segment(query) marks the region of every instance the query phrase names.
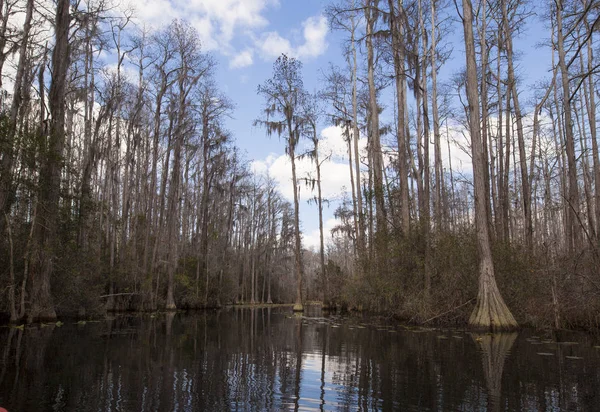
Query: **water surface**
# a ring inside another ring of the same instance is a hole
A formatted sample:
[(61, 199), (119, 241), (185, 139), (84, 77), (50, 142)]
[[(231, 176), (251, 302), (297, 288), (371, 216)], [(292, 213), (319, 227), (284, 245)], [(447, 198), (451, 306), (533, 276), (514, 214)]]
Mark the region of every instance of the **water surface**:
[(213, 312), (120, 316), (108, 321), (80, 323), (68, 322), (61, 326), (33, 326), (22, 329), (0, 328), (0, 405), (10, 411), (215, 411), (238, 410), (344, 410), (471, 411), (490, 410), (591, 411), (600, 407), (600, 343), (589, 335), (554, 336), (532, 331), (499, 335), (473, 334), (458, 330), (411, 328), (353, 317), (324, 316), (318, 308), (312, 308), (300, 317), (294, 316), (289, 308), (229, 309)]

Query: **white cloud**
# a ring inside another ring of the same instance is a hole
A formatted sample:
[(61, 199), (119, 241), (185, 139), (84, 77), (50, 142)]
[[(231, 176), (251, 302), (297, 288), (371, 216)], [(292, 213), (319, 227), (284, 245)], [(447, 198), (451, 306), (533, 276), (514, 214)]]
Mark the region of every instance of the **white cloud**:
[(250, 170), (253, 174), (258, 175), (266, 175), (268, 171), (268, 165), (266, 161), (255, 160), (250, 163)]
[(167, 24), (174, 19), (182, 16), (169, 0), (132, 0), (126, 4), (122, 2), (123, 8), (133, 9), (135, 11), (134, 16), (137, 21), (153, 26), (159, 26)]
[[(321, 163), (321, 177), (322, 195), (324, 199), (334, 200), (340, 198), (344, 191), (351, 191), (347, 147), (342, 135), (342, 129), (335, 126), (324, 128), (321, 134), (321, 139), (319, 143), (319, 154)], [(268, 174), (277, 182), (278, 188), (286, 200), (293, 201), (293, 191), (291, 165), (288, 155), (271, 153), (263, 160), (256, 160), (251, 163), (251, 170), (259, 174)], [(308, 158), (296, 159), (296, 173), (300, 190), (300, 199), (303, 204), (317, 194), (317, 188), (311, 189), (300, 179), (311, 178), (316, 178), (316, 168), (314, 162)], [(304, 153), (313, 144), (306, 140), (300, 143), (297, 153)], [(359, 139), (359, 150), (362, 156), (366, 155), (366, 139)], [(305, 206), (301, 204), (301, 209)]]
[(253, 55), (252, 50), (246, 49), (235, 56), (230, 60), (229, 67), (234, 69), (241, 68), (249, 66), (253, 64)]
[[(348, 161), (348, 144), (345, 140), (343, 134), (344, 133), (342, 128), (338, 126), (329, 126), (321, 131), (321, 138), (319, 145), (322, 153), (326, 155), (332, 155), (333, 158), (339, 161)], [(359, 152), (361, 156), (366, 156), (366, 139), (359, 136)]]
[[(447, 135), (444, 131), (441, 136), (441, 151), (443, 167), (448, 169), (450, 166), (449, 152), (451, 156), (452, 168), (455, 172), (471, 174), (472, 172), (472, 164), (469, 132), (460, 124), (449, 126)], [(432, 165), (433, 163), (434, 157), (433, 146), (430, 150)], [(450, 142), (450, 148), (448, 148), (448, 139)]]
[(264, 57), (268, 58), (280, 56), (283, 53), (290, 55), (292, 54), (292, 48), (290, 42), (286, 39), (282, 37), (276, 32), (267, 32), (262, 35), (260, 39), (257, 43), (259, 49)]
[[(315, 250), (319, 250), (320, 246), (320, 233), (318, 228), (313, 230), (308, 233), (304, 233), (302, 238), (304, 247)], [(325, 220), (323, 225), (324, 241), (326, 246), (331, 239), (331, 230), (342, 222), (334, 218), (330, 218)]]
[[(204, 15), (204, 16), (191, 19), (191, 23), (195, 29), (196, 29), (201, 42), (201, 46), (204, 51), (210, 51), (219, 49), (221, 43), (218, 39), (215, 33), (215, 28), (212, 20), (208, 16)], [(226, 47), (227, 42), (224, 42), (224, 47)]]
[[(138, 85), (138, 78), (139, 74), (136, 68), (130, 65), (125, 64), (122, 65), (120, 70), (122, 79), (132, 84)], [(111, 63), (104, 66), (104, 68), (107, 74), (112, 74), (117, 75), (117, 62)]]
[(274, 31), (262, 33), (256, 41), (256, 46), (261, 52), (262, 57), (268, 61), (279, 56), (284, 53), (290, 56), (302, 59), (306, 59), (318, 57), (324, 53), (328, 46), (326, 39), (328, 30), (327, 21), (323, 15), (309, 17), (302, 23), (303, 31), (302, 43), (294, 47), (290, 41), (278, 33)]
[(243, 30), (258, 30), (267, 26), (268, 21), (263, 14), (267, 8), (280, 5), (278, 0), (129, 0), (122, 8), (134, 8), (136, 20), (155, 27), (165, 25), (178, 18), (190, 21), (199, 32), (205, 51), (218, 50), (226, 54), (232, 49), (230, 44), (236, 33)]
[[(322, 163), (321, 170), (322, 198), (333, 201), (332, 205), (324, 211), (326, 216), (331, 216), (331, 212), (343, 194), (351, 192), (348, 158), (347, 143), (344, 139), (342, 128), (335, 126), (329, 126), (322, 130), (319, 144), (321, 160), (330, 157)], [(276, 182), (278, 190), (286, 200), (293, 202), (293, 193), (291, 163), (288, 155), (271, 153), (265, 159), (252, 161), (250, 168), (253, 172), (259, 175), (269, 174)], [(317, 191), (306, 186), (303, 182), (299, 182), (300, 192), (300, 212), (301, 220), (308, 228), (303, 234), (303, 245), (306, 247), (319, 248), (319, 233), (315, 205), (309, 205), (305, 202), (316, 195)], [(468, 134), (462, 126), (456, 124), (449, 128), (451, 159), (454, 172), (469, 175), (472, 171), (472, 165), (469, 153)], [(305, 157), (296, 161), (296, 171), (298, 179), (316, 175), (315, 164)], [(442, 155), (444, 166), (447, 171), (448, 165), (448, 149), (446, 131), (442, 132)], [(340, 222), (332, 217), (327, 217), (324, 226), (325, 240), (330, 239), (330, 230)], [(367, 155), (367, 140), (365, 135), (359, 139), (359, 151), (362, 158)], [(313, 144), (303, 139), (296, 153), (303, 153)], [(363, 167), (361, 172), (363, 180), (367, 178), (367, 170)], [(433, 164), (433, 147), (430, 148), (432, 166)]]
[(305, 43), (297, 48), (297, 53), (298, 57), (305, 58), (317, 57), (324, 53), (327, 48), (326, 37), (328, 30), (327, 19), (321, 15), (320, 16), (310, 17), (302, 24), (304, 28), (303, 32)]

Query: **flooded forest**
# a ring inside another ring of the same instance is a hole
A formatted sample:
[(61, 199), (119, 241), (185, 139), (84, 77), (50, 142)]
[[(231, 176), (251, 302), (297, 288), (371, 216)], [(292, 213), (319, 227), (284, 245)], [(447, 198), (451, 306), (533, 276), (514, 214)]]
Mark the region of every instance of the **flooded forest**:
[[(456, 325), (495, 331), (527, 327), (597, 330), (600, 324), (600, 166), (597, 131), (600, 59), (600, 5), (594, 0), (527, 1), (523, 0), (331, 0), (321, 12), (341, 49), (334, 63), (320, 69), (318, 87), (305, 85), (305, 68), (299, 56), (282, 54), (254, 88), (262, 106), (254, 107), (253, 135), (237, 135), (227, 127), (236, 110), (234, 91), (217, 81), (218, 59), (201, 42), (197, 26), (181, 19), (152, 29), (139, 21), (133, 11), (112, 0), (0, 0), (0, 309), (2, 323), (19, 325), (63, 319), (97, 320), (109, 312), (149, 312), (220, 308), (228, 305), (286, 303), (299, 313), (311, 302), (321, 302), (323, 307), (373, 313), (419, 325)], [(287, 198), (271, 176), (258, 174), (236, 142), (249, 139), (280, 139), (289, 162), (293, 198)], [(335, 125), (347, 146), (349, 186), (341, 199), (323, 198), (321, 165), (329, 155), (320, 148), (322, 128)], [(520, 43), (527, 37), (535, 37), (548, 56), (536, 82), (521, 82)], [(303, 240), (307, 206), (298, 193), (310, 191), (315, 220), (319, 218), (320, 248), (307, 248)], [(325, 232), (322, 215), (325, 207), (335, 207), (336, 227)], [(309, 177), (296, 172), (296, 162), (309, 158), (315, 170)], [(454, 156), (460, 150), (471, 160), (468, 170), (459, 169)], [(177, 320), (173, 327), (198, 327), (198, 320)], [(165, 338), (148, 323), (138, 333)], [(452, 76), (437, 77), (451, 61), (457, 67)], [(511, 347), (516, 336), (490, 343)], [(28, 339), (45, 341), (43, 328)], [(175, 364), (192, 349), (188, 348), (169, 361)], [(477, 345), (486, 345), (487, 335), (473, 338)], [(325, 345), (316, 334), (310, 345)], [(111, 333), (98, 326), (93, 334)], [(526, 29), (535, 20), (535, 31)]]

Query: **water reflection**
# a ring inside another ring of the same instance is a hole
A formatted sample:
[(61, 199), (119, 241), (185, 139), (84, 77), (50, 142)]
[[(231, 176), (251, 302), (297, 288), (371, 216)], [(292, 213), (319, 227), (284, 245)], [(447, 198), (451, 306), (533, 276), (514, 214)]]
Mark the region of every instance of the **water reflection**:
[(517, 333), (504, 333), (500, 334), (472, 334), (473, 339), (477, 343), (481, 353), (484, 375), (486, 383), (488, 398), (488, 409), (495, 412), (502, 410), (501, 400), (501, 394), (502, 378), (505, 361), (517, 337)]
[(121, 317), (105, 322), (28, 328), (24, 330), (0, 328), (0, 405), (11, 411), (85, 411), (322, 410), (592, 410), (597, 406), (596, 390), (600, 385), (600, 351), (590, 337), (580, 337), (577, 341), (558, 344), (527, 331), (520, 334), (479, 335), (449, 330), (404, 329), (394, 325), (372, 324), (360, 319), (325, 316), (316, 309), (295, 317), (288, 308), (232, 309), (215, 312), (167, 314)]

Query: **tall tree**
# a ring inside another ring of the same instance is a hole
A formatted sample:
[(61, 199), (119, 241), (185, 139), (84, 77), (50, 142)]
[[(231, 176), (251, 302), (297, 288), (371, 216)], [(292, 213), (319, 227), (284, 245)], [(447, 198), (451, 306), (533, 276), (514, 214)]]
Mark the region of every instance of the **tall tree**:
[[(405, 123), (407, 116), (406, 109), (406, 71), (405, 67), (406, 51), (406, 32), (408, 23), (402, 1), (398, 1), (397, 9), (393, 0), (388, 0), (389, 6), (389, 27), (392, 39), (392, 49), (394, 64), (394, 76), (396, 88), (397, 116), (396, 120), (397, 122), (398, 168), (400, 190), (401, 223), (403, 232), (406, 236), (410, 230), (409, 193), (409, 168), (407, 158), (408, 151), (407, 144), (408, 139), (406, 133), (408, 129)], [(416, 92), (420, 97), (420, 91), (415, 87)], [(369, 40), (367, 37), (367, 46), (369, 51)]]
[(473, 29), (473, 10), (471, 0), (462, 0), (462, 20), (464, 31), (465, 53), (467, 70), (466, 85), (468, 104), (468, 122), (471, 141), (471, 147), (473, 163), (473, 175), (475, 195), (475, 217), (479, 258), (479, 289), (476, 305), (468, 323), (475, 328), (485, 328), (493, 330), (511, 329), (517, 326), (517, 322), (506, 305), (496, 284), (491, 248), (485, 201), (487, 196), (484, 179), (485, 175), (484, 170), (487, 167), (484, 162), (483, 147), (481, 140), (479, 99), (477, 87), (478, 82)]
[(375, 213), (377, 225), (377, 258), (382, 268), (385, 268), (385, 261), (387, 254), (385, 251), (387, 247), (387, 216), (385, 204), (383, 174), (383, 157), (380, 136), (379, 112), (380, 108), (378, 104), (377, 93), (377, 88), (375, 80), (375, 67), (376, 61), (374, 41), (377, 21), (379, 12), (378, 8), (379, 0), (365, 0), (364, 7), (364, 11), (366, 27), (366, 35), (365, 40), (367, 51), (367, 68), (369, 129), (369, 146), (373, 178), (373, 189), (376, 207)]
[(56, 313), (50, 288), (52, 275), (54, 270), (53, 263), (55, 257), (57, 228), (63, 152), (65, 140), (65, 100), (67, 88), (67, 77), (70, 61), (69, 33), (71, 17), (69, 0), (58, 0), (57, 4), (54, 24), (55, 36), (55, 43), (52, 55), (52, 76), (49, 94), (49, 103), (51, 118), (47, 144), (44, 150), (42, 167), (39, 178), (38, 199), (34, 235), (34, 242), (31, 255), (30, 273), (31, 279), (30, 306), (27, 316), (28, 322), (56, 319)]
[[(508, 0), (502, 0), (502, 21), (506, 46), (506, 51), (508, 66), (508, 87), (510, 88), (516, 120), (520, 167), (521, 171), (522, 200), (525, 223), (525, 242), (527, 249), (531, 251), (533, 247), (533, 222), (531, 210), (531, 193), (525, 146), (523, 118), (516, 82), (514, 66), (513, 39), (513, 27), (511, 27), (511, 20), (509, 17)], [(510, 14), (515, 15), (516, 10)]]
[(296, 296), (294, 311), (303, 311), (302, 292), (302, 278), (301, 243), (299, 213), (299, 193), (296, 169), (296, 149), (301, 136), (304, 120), (301, 115), (301, 108), (306, 98), (301, 72), (302, 66), (301, 62), (294, 58), (290, 58), (284, 54), (275, 61), (273, 69), (273, 76), (264, 83), (258, 87), (258, 93), (264, 97), (266, 102), (265, 118), (256, 120), (254, 124), (264, 127), (269, 135), (275, 133), (279, 136), (284, 138), (286, 143), (286, 152), (291, 162), (294, 203), (294, 236), (295, 242), (294, 249), (296, 281)]
[(581, 231), (579, 220), (580, 203), (579, 196), (577, 161), (575, 150), (575, 141), (572, 108), (571, 105), (572, 98), (569, 78), (568, 63), (566, 58), (564, 22), (565, 5), (562, 0), (555, 0), (556, 24), (557, 41), (556, 46), (558, 57), (558, 67), (560, 71), (562, 91), (562, 105), (564, 120), (564, 135), (567, 158), (568, 191), (565, 195), (567, 211), (567, 249), (570, 253), (578, 249), (580, 245)]

